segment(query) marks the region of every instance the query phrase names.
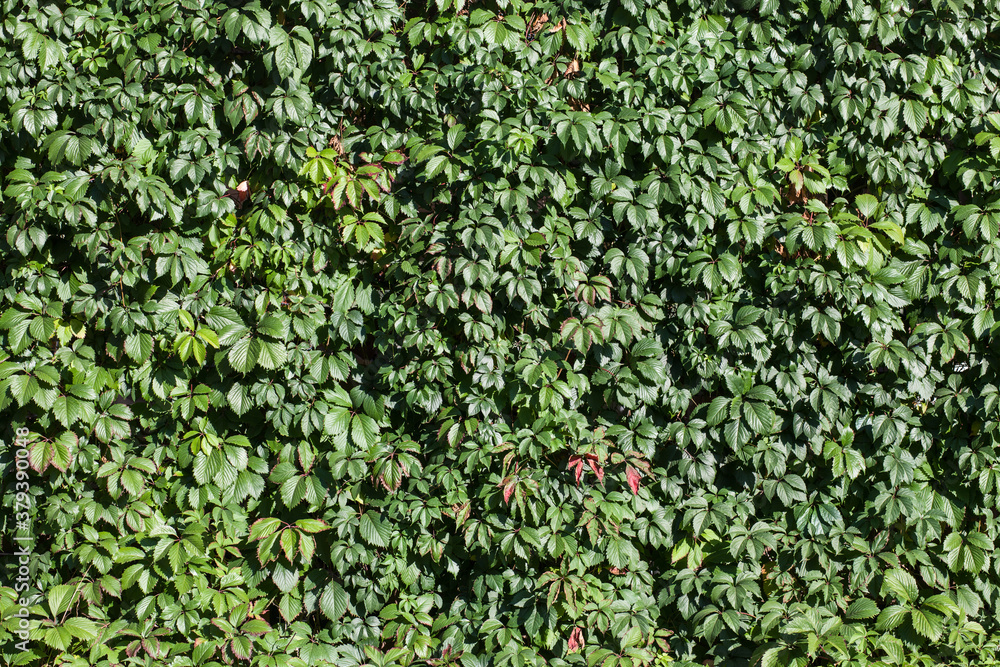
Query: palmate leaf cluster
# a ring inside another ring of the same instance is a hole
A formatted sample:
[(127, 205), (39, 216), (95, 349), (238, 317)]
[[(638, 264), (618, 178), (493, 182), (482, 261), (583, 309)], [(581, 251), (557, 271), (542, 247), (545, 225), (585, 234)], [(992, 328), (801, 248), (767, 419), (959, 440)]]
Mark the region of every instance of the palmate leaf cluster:
[[(34, 542), (28, 592), (6, 575), (0, 595), (4, 665), (603, 665), (988, 665), (998, 649), (997, 503), (1000, 486), (997, 320), (1000, 205), (1000, 7), (996, 0), (646, 2), (219, 0), (0, 0), (0, 187), (3, 222), (0, 321), (0, 407), (10, 428), (27, 427)], [(2, 450), (4, 508), (13, 508), (20, 489), (11, 446)], [(32, 593), (30, 648), (18, 650), (18, 597)], [(17, 522), (2, 513), (4, 553), (14, 553)]]

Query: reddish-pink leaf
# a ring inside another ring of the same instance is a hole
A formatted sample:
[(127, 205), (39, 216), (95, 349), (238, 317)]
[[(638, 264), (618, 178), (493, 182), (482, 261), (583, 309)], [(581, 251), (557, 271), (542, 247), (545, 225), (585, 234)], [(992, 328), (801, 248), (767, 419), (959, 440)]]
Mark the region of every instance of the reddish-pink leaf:
[(576, 484), (579, 485), (582, 473), (584, 463), (582, 458), (578, 455), (572, 455), (569, 457), (568, 468), (572, 470), (575, 466), (575, 476)]
[(603, 467), (599, 466), (595, 455), (588, 455), (587, 460), (588, 464), (597, 477), (602, 483), (604, 474)]
[(569, 652), (574, 652), (581, 649), (584, 645), (584, 641), (581, 627), (574, 627), (569, 636), (568, 643)]
[(515, 486), (515, 482), (511, 482), (506, 486), (504, 488), (504, 497), (505, 503), (509, 504), (509, 500), (514, 490)]
[(627, 466), (627, 477), (628, 483), (634, 495), (638, 494), (640, 474), (636, 469), (631, 466)]

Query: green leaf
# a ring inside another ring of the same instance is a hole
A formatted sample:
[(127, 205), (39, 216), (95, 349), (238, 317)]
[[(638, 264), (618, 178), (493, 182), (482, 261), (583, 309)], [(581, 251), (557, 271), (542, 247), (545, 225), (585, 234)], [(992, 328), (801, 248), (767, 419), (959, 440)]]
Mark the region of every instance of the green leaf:
[(69, 428), (83, 416), (83, 402), (71, 396), (63, 395), (56, 398), (52, 408), (53, 414), (56, 418), (65, 428)]
[(281, 25), (273, 25), (269, 31), (269, 44), (274, 50), (274, 64), (279, 74), (283, 77), (287, 77), (291, 72), (295, 70), (297, 64), (295, 54), (288, 35)]
[(898, 569), (893, 569), (885, 572), (881, 592), (882, 596), (888, 591), (904, 602), (914, 602), (918, 594), (917, 584), (915, 578), (909, 573), (904, 570)]
[(315, 42), (310, 32), (303, 26), (294, 26), (291, 31), (292, 38), (290, 42), (295, 53), (295, 57), (298, 68), (304, 71), (309, 67), (312, 61), (315, 48)]
[(63, 472), (67, 470), (72, 461), (77, 442), (76, 435), (68, 431), (63, 433), (58, 437), (50, 440), (45, 438), (39, 439), (28, 445), (28, 461), (32, 468), (38, 472), (43, 472), (51, 465)]
[(861, 598), (852, 602), (848, 607), (845, 613), (846, 618), (854, 620), (857, 619), (867, 619), (875, 617), (879, 612), (879, 608), (875, 602), (867, 598)]
[(876, 629), (881, 632), (894, 629), (904, 622), (909, 612), (909, 608), (899, 605), (892, 605), (882, 610), (877, 619), (876, 624)]
[(287, 593), (296, 587), (299, 579), (299, 574), (297, 569), (293, 566), (289, 566), (282, 563), (283, 562), (279, 560), (274, 562), (274, 569), (271, 577), (274, 583), (282, 592)]
[(263, 518), (254, 522), (250, 528), (249, 541), (256, 541), (274, 533), (280, 527), (282, 522), (276, 518)]
[(855, 197), (855, 205), (862, 216), (866, 218), (872, 217), (875, 213), (878, 207), (878, 201), (873, 195), (867, 194), (860, 194)]
[(915, 133), (919, 134), (923, 129), (927, 121), (927, 112), (926, 108), (919, 100), (903, 100), (902, 109), (903, 120), (907, 126)]
[(349, 604), (349, 596), (342, 586), (336, 582), (330, 580), (319, 599), (319, 606), (323, 614), (330, 620), (336, 622), (343, 616), (347, 609)]
[(261, 345), (259, 339), (248, 337), (238, 340), (230, 349), (228, 355), (228, 360), (235, 370), (244, 373), (249, 373), (256, 365), (261, 355)]
[(764, 403), (753, 401), (745, 401), (743, 404), (743, 414), (748, 424), (753, 431), (759, 434), (769, 434), (773, 427), (775, 416), (769, 407)]
[(708, 409), (707, 420), (710, 425), (715, 425), (720, 423), (728, 417), (728, 410), (730, 399), (723, 396), (717, 396), (710, 404)]
[(776, 12), (779, 5), (778, 0), (760, 0), (759, 10), (760, 16), (765, 17), (773, 15)]
[(937, 641), (940, 637), (943, 627), (943, 623), (942, 618), (931, 612), (915, 608), (911, 610), (911, 622), (917, 633), (933, 641)]
[(254, 402), (250, 397), (245, 386), (234, 383), (231, 387), (227, 395), (227, 399), (230, 406), (238, 416), (242, 416), (254, 406)]
[(391, 532), (389, 528), (382, 523), (377, 514), (367, 511), (361, 517), (359, 527), (359, 531), (363, 539), (370, 544), (377, 547), (387, 547)]
[(284, 342), (266, 341), (258, 341), (257, 338), (252, 340), (259, 343), (259, 355), (256, 362), (264, 369), (274, 370), (283, 366), (287, 361), (287, 351)]
[(329, 529), (329, 527), (324, 521), (315, 519), (300, 519), (295, 522), (295, 525), (303, 531), (307, 533), (317, 533)]
[(67, 619), (62, 626), (67, 629), (72, 636), (82, 640), (93, 640), (97, 638), (99, 633), (98, 625), (90, 619), (81, 617), (75, 617)]
[(153, 346), (153, 340), (150, 334), (140, 332), (132, 334), (126, 337), (125, 344), (125, 348), (126, 354), (135, 361), (139, 363), (143, 363), (151, 358)]
[(637, 556), (638, 558), (638, 553), (628, 540), (609, 536), (605, 548), (605, 553), (608, 561), (611, 566), (622, 569), (628, 568)]
[(52, 618), (57, 618), (64, 614), (68, 610), (75, 600), (77, 590), (75, 586), (67, 585), (63, 584), (54, 586), (47, 591), (46, 598), (50, 614)]
[(351, 421), (351, 435), (356, 445), (366, 449), (373, 446), (377, 443), (379, 430), (378, 426), (374, 419), (364, 414), (355, 414)]

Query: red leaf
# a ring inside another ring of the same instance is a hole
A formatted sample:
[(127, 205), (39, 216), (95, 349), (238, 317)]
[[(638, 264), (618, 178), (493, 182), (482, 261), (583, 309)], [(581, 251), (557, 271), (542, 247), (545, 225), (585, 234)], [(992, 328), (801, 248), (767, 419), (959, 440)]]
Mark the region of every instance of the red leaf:
[(592, 455), (587, 455), (587, 461), (590, 467), (593, 471), (597, 477), (599, 481), (603, 481), (604, 472), (602, 467), (598, 465), (596, 456)]
[(578, 455), (570, 455), (568, 464), (568, 468), (571, 469), (576, 468), (575, 475), (576, 483), (578, 486), (582, 475), (583, 465), (584, 465), (583, 458)]
[(631, 466), (627, 466), (627, 477), (628, 483), (634, 495), (638, 494), (640, 475), (638, 471)]
[(584, 641), (581, 627), (574, 627), (568, 639), (568, 648), (571, 653), (581, 649), (584, 645)]
[(509, 504), (509, 500), (513, 492), (515, 487), (515, 483), (511, 482), (506, 486), (504, 488), (504, 497), (505, 503)]

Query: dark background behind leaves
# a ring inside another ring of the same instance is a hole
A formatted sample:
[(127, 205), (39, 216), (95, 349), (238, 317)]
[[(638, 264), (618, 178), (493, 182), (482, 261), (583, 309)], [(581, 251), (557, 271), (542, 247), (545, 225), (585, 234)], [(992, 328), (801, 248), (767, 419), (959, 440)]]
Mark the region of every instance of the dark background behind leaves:
[[(696, 664), (985, 664), (997, 652), (998, 365), (994, 309), (1000, 265), (998, 2), (904, 2), (437, 2), (1, 1), (0, 42), (0, 170), (3, 216), (0, 405), (9, 428), (29, 427), (35, 544), (30, 577), (43, 594), (34, 608), (31, 650), (16, 651), (15, 563), (8, 556), (0, 602), (4, 663), (23, 665), (213, 664), (300, 665), (595, 665)], [(4, 508), (15, 507), (13, 448), (2, 452)], [(4, 552), (14, 551), (13, 510), (3, 515)]]

